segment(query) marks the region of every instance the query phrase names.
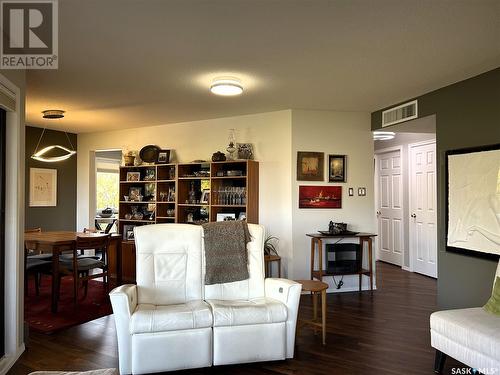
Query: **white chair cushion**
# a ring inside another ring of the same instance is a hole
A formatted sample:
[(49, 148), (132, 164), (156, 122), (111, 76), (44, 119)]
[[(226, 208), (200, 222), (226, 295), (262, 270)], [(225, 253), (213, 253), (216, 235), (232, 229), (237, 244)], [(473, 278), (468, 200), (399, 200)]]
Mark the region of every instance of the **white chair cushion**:
[(250, 300), (207, 300), (211, 307), (213, 315), (214, 327), (232, 326), (236, 326), (256, 324), (278, 323), (287, 321), (287, 306), (277, 300), (266, 298), (259, 298)]
[(500, 317), (487, 312), (482, 308), (469, 308), (467, 309), (462, 309), (441, 311), (433, 313), (430, 318), (431, 329), (451, 340), (467, 348), (480, 352), (485, 355), (492, 358), (500, 358)]
[(212, 314), (208, 304), (200, 300), (187, 302), (183, 304), (169, 305), (162, 305), (140, 304), (137, 307), (131, 318), (130, 325), (130, 333), (133, 334), (172, 331), (201, 328), (207, 328), (212, 326)]

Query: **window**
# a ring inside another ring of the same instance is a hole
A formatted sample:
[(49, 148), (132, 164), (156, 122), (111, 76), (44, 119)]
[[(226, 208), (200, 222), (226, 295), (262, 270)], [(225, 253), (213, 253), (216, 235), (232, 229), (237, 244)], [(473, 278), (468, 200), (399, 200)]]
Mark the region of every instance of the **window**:
[(119, 170), (113, 171), (105, 170), (107, 171), (102, 171), (98, 169), (97, 171), (96, 186), (96, 207), (98, 211), (109, 207), (114, 209), (115, 211), (118, 210), (119, 202)]

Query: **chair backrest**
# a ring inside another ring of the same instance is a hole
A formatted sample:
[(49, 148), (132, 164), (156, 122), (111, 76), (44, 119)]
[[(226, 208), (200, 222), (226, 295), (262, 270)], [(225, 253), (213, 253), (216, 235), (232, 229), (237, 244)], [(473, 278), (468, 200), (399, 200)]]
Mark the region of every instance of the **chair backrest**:
[[(208, 299), (231, 300), (247, 300), (253, 298), (265, 297), (264, 286), (264, 246), (265, 230), (263, 226), (255, 224), (248, 224), (249, 231), (253, 240), (247, 244), (248, 256), (248, 261), (249, 279), (230, 283), (207, 285), (204, 286), (205, 298)], [(204, 279), (205, 268), (203, 265), (203, 281)]]
[(166, 305), (182, 303), (192, 300), (202, 299), (202, 227), (188, 224), (156, 224), (134, 227), (134, 233), (136, 248), (136, 278), (138, 293), (138, 302), (147, 304)]
[(100, 235), (82, 236), (77, 236), (76, 241), (76, 250), (91, 250), (95, 249), (104, 250), (108, 248), (110, 238), (110, 234), (98, 234)]

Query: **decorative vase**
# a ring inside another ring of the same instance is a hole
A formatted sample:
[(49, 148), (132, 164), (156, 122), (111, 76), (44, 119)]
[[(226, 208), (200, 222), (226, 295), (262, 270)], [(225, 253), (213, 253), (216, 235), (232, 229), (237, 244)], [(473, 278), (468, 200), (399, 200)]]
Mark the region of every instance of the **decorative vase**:
[(124, 160), (125, 166), (134, 166), (135, 159), (135, 155), (124, 155)]

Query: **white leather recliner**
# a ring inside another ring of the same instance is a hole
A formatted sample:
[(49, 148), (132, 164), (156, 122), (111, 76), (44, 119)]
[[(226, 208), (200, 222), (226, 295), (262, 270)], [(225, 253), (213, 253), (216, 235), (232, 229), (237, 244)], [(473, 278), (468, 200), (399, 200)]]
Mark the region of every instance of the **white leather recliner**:
[(137, 275), (137, 285), (123, 285), (113, 290), (110, 294), (117, 330), (120, 374), (139, 374), (211, 366), (211, 365), (284, 359), (293, 357), (296, 322), (301, 289), (300, 284), (284, 279), (264, 279), (263, 245), (264, 239), (264, 230), (263, 226), (248, 224), (252, 240), (247, 246), (249, 260), (248, 264), (250, 279), (238, 282), (204, 286), (204, 273), (203, 227), (184, 224), (158, 224), (135, 228)]

